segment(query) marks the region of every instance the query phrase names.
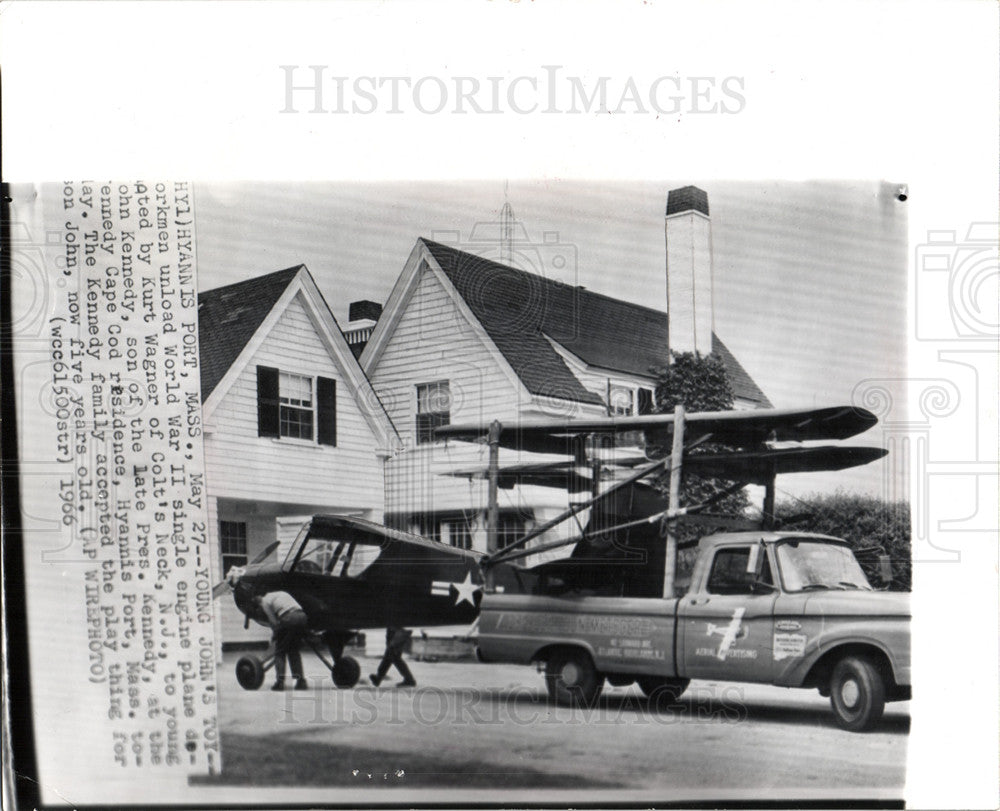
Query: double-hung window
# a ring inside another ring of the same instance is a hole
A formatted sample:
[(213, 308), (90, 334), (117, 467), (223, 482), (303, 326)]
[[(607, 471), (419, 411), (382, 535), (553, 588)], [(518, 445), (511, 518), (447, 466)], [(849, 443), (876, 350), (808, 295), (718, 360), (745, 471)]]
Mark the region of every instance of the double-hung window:
[(279, 376), (279, 436), (310, 440), (313, 439), (314, 409), (313, 378), (280, 371)]
[(336, 446), (336, 381), (328, 378), (288, 372), (271, 367), (257, 366), (258, 435), (262, 437), (287, 438), (316, 442), (321, 445)]
[(248, 562), (247, 541), (247, 526), (246, 522), (224, 521), (219, 521), (219, 535), (222, 560), (222, 572), (224, 576), (232, 566), (246, 566)]
[(450, 421), (451, 400), (450, 385), (448, 381), (435, 382), (417, 385), (416, 435), (418, 444), (426, 443), (434, 441), (434, 429), (438, 427), (448, 425)]

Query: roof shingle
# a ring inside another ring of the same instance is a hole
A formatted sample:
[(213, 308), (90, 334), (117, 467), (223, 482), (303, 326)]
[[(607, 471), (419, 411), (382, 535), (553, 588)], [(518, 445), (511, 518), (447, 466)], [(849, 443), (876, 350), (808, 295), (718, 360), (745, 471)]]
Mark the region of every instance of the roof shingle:
[(299, 265), (262, 276), (200, 293), (198, 297), (198, 311), (201, 369), (201, 394), (203, 403), (222, 379), (302, 267)]

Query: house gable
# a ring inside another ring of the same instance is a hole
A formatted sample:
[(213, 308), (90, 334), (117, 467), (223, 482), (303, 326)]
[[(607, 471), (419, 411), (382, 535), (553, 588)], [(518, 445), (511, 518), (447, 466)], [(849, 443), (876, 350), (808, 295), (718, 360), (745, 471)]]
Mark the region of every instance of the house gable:
[[(384, 487), (382, 461), (376, 451), (381, 442), (356, 395), (352, 379), (329, 351), (316, 328), (305, 292), (299, 290), (284, 306), (266, 333), (252, 344), (252, 353), (226, 388), (216, 387), (210, 430), (206, 437), (206, 472), (214, 497), (348, 508), (363, 505), (381, 506)], [(308, 380), (313, 390), (312, 407), (317, 408), (316, 387), (320, 378), (335, 385), (336, 444), (321, 444), (314, 439), (259, 436), (258, 382), (261, 368), (270, 368)]]
[(390, 297), (382, 318), (360, 358), (398, 431), (408, 446), (416, 445), (417, 385), (448, 381), (450, 388), (450, 420), (459, 421), (514, 417), (532, 401), (532, 396), (455, 291), (422, 242), (418, 241)]
[[(398, 436), (384, 409), (346, 342), (326, 302), (305, 266), (301, 266), (204, 293), (199, 296), (199, 328), (201, 357), (211, 365), (210, 372), (202, 372), (203, 386), (203, 416), (206, 423), (212, 424), (218, 406), (274, 331), (294, 300), (311, 325), (297, 337), (288, 336), (303, 347), (320, 346), (338, 371), (338, 377), (343, 379), (346, 392), (350, 392), (368, 422), (377, 447), (388, 454), (398, 443)], [(226, 314), (226, 307), (232, 308), (236, 316)], [(228, 366), (223, 370), (222, 361), (228, 361)]]

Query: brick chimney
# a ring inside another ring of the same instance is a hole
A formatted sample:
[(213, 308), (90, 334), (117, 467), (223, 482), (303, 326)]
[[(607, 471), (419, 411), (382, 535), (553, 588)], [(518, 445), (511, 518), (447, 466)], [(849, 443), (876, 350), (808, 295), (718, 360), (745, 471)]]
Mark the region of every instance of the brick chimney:
[(668, 191), (665, 220), (668, 333), (668, 350), (680, 352), (696, 351), (706, 356), (712, 349), (712, 334), (714, 325), (713, 302), (712, 242), (708, 198), (706, 192), (694, 186), (688, 186)]
[(359, 300), (349, 304), (349, 321), (353, 322), (369, 320), (377, 322), (381, 314), (382, 308), (382, 304), (368, 300)]
[(343, 331), (345, 338), (355, 357), (359, 357), (372, 334), (382, 311), (382, 305), (376, 302), (364, 300), (349, 303), (349, 322)]

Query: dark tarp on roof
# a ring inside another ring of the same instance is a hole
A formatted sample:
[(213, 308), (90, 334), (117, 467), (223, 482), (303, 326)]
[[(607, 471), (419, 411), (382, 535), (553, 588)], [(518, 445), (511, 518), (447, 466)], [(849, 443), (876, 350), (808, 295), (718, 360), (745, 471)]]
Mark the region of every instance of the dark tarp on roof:
[[(533, 394), (592, 403), (603, 403), (599, 396), (583, 388), (546, 336), (592, 366), (643, 376), (666, 364), (667, 318), (666, 313), (551, 280), (425, 239), (422, 240), (525, 386)], [(769, 408), (771, 403), (723, 343), (713, 334), (713, 349), (723, 360), (736, 397)]]
[(292, 280), (303, 266), (298, 266), (200, 293), (198, 299), (198, 310), (201, 368), (201, 393), (203, 403), (231, 367)]

